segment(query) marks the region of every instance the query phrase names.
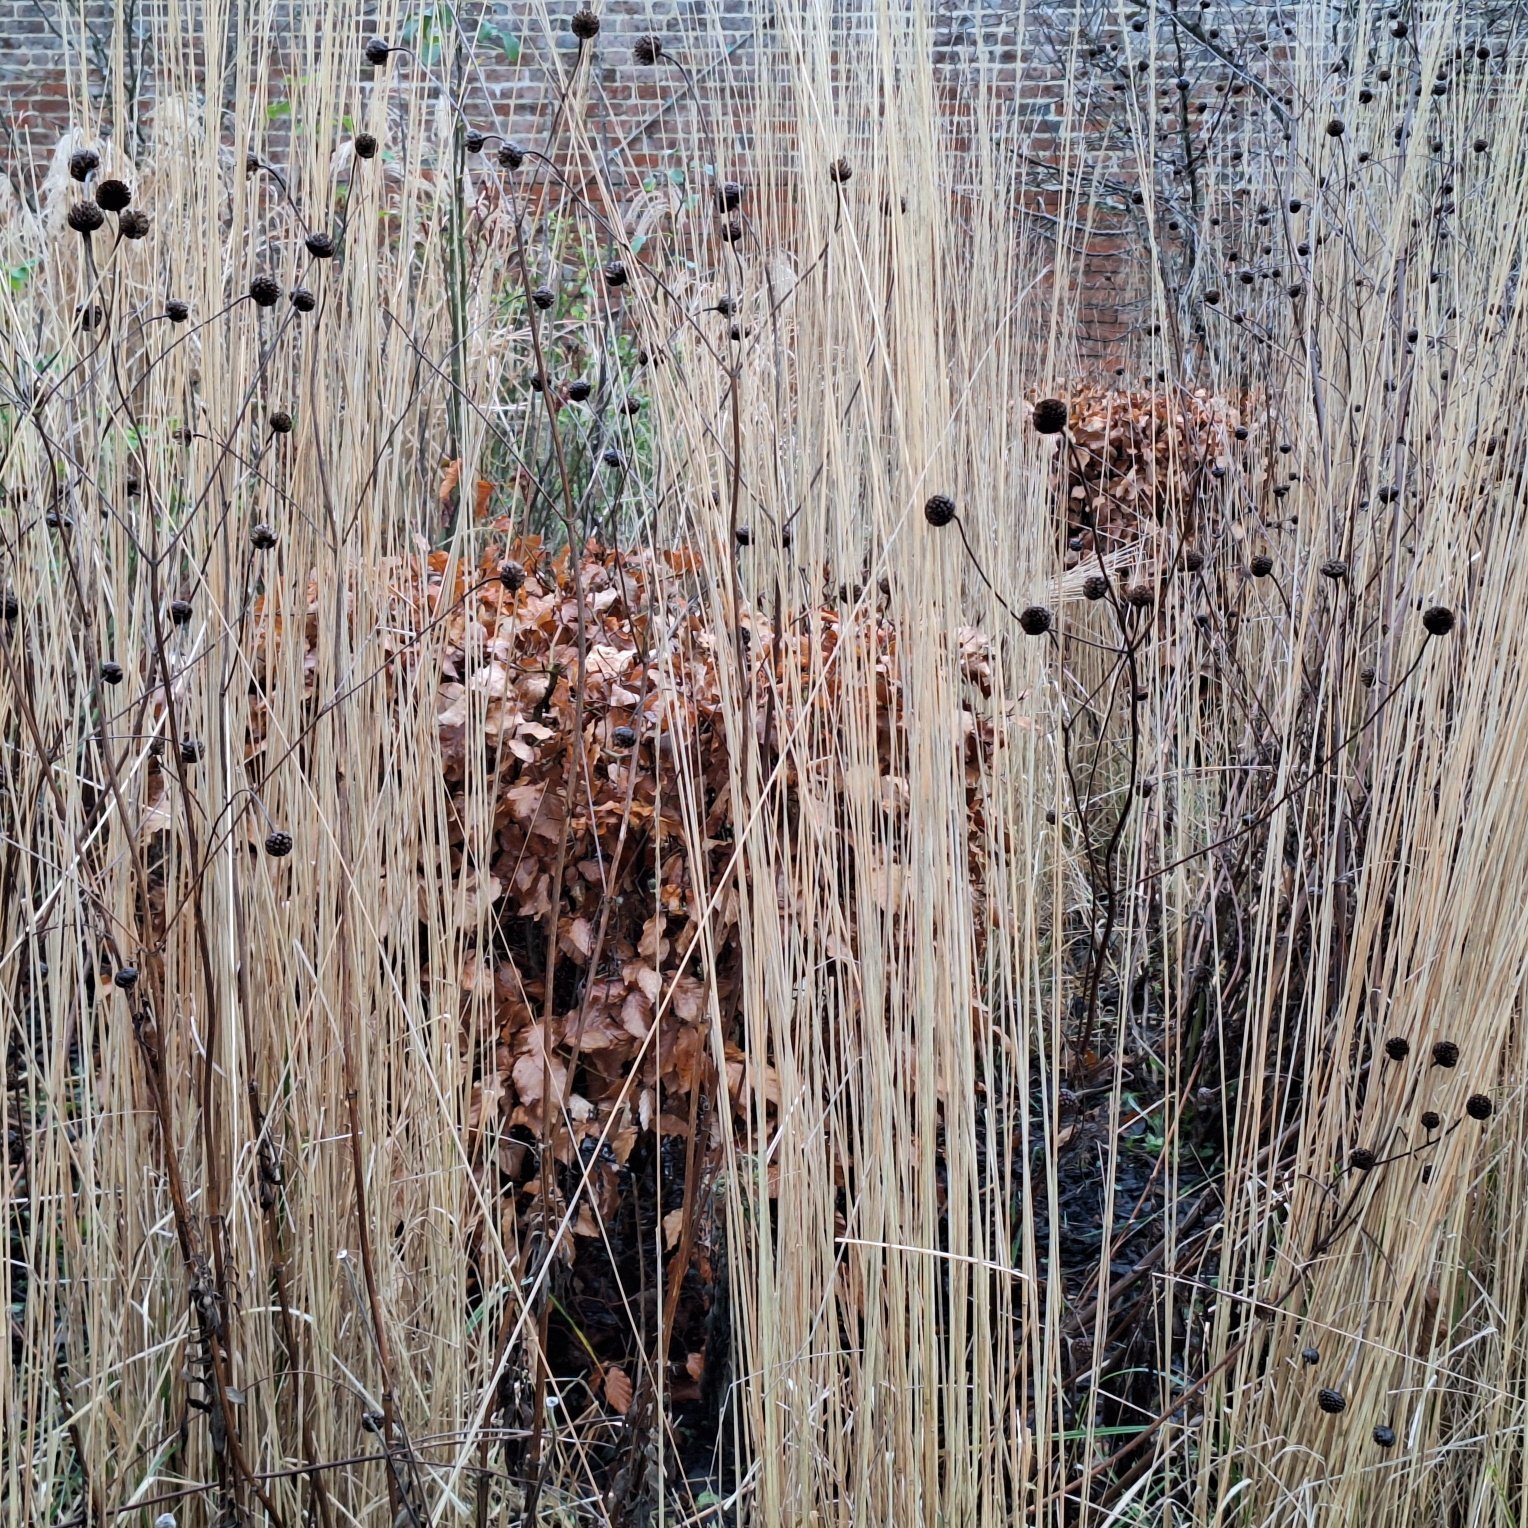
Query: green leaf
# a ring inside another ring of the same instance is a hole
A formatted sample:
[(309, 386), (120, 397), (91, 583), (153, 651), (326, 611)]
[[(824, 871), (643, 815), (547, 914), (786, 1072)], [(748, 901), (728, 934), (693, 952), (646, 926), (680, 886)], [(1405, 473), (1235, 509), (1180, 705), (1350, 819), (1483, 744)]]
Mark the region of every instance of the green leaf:
[(35, 270), (38, 262), (34, 259), (10, 267), (6, 273), (13, 292), (19, 292)]
[(290, 101), (277, 101), (269, 104), (266, 109), (267, 118), (273, 121), (290, 117), (292, 113), (292, 107)]

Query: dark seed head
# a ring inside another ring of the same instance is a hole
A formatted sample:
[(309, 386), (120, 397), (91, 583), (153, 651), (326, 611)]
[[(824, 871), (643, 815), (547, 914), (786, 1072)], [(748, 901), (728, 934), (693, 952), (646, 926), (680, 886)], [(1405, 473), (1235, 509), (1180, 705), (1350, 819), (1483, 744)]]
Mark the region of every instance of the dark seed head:
[(1441, 637), (1448, 635), (1453, 629), (1455, 622), (1455, 615), (1449, 608), (1439, 605), (1428, 608), (1423, 615), (1423, 626), (1430, 636)]
[(623, 400), (621, 407), (623, 412), (632, 417), (640, 412), (643, 406), (643, 400), (638, 397), (628, 397)]
[(1138, 583), (1127, 589), (1125, 597), (1128, 604), (1138, 609), (1148, 609), (1155, 603), (1155, 593), (1150, 585), (1143, 583)]
[(1466, 1112), (1470, 1118), (1480, 1121), (1489, 1119), (1493, 1111), (1493, 1102), (1488, 1095), (1480, 1093), (1470, 1095), (1466, 1103)]
[(114, 686), (122, 682), (124, 675), (121, 665), (114, 661), (106, 661), (101, 664), (101, 678), (104, 683)]
[(119, 233), (125, 238), (134, 241), (144, 239), (150, 231), (151, 221), (149, 213), (140, 208), (128, 208), (120, 214), (118, 224)]
[(1356, 1170), (1363, 1172), (1367, 1172), (1373, 1169), (1376, 1164), (1377, 1158), (1372, 1150), (1365, 1148), (1356, 1148), (1349, 1156), (1349, 1165)]
[(851, 166), (846, 158), (840, 157), (833, 162), (829, 169), (829, 178), (833, 183), (841, 185), (847, 183), (852, 177), (853, 171)]
[(464, 135), (463, 142), (466, 152), (473, 154), (480, 153), (486, 144), (486, 135), (475, 129), (469, 129)]
[(18, 618), (20, 611), (19, 600), (13, 591), (7, 590), (0, 592), (0, 617), (7, 622), (13, 622)]
[(184, 321), (189, 317), (190, 311), (189, 304), (182, 299), (169, 299), (165, 306), (165, 316), (173, 322), (179, 323)]
[(284, 410), (275, 410), (268, 415), (268, 425), (273, 434), (283, 435), (288, 434), (292, 431), (294, 424), (292, 415)]
[(355, 156), (366, 161), (372, 159), (378, 151), (379, 143), (375, 135), (368, 132), (364, 132), (354, 135), (353, 146)]
[(600, 28), (600, 19), (593, 10), (585, 7), (575, 12), (570, 21), (570, 28), (574, 36), (582, 41), (589, 40), (598, 35)]
[(202, 740), (188, 736), (181, 740), (179, 753), (182, 764), (194, 764), (200, 761), (205, 751)]
[(501, 585), (511, 593), (518, 592), (526, 582), (526, 570), (519, 562), (512, 559), (505, 559), (498, 564), (497, 575)]
[(1346, 562), (1340, 559), (1333, 559), (1325, 560), (1321, 565), (1319, 570), (1322, 576), (1334, 581), (1341, 581), (1346, 579), (1349, 570)]
[(616, 260), (606, 264), (603, 269), (604, 278), (608, 286), (615, 288), (620, 288), (626, 286), (628, 279), (628, 274), (623, 262)]
[(567, 385), (567, 396), (571, 401), (582, 402), (589, 398), (593, 388), (587, 379), (576, 379)]
[(1434, 1044), (1432, 1048), (1432, 1057), (1434, 1064), (1447, 1069), (1451, 1069), (1458, 1065), (1460, 1054), (1458, 1045), (1451, 1041), (1443, 1040)]
[(132, 198), (130, 188), (120, 179), (110, 178), (99, 182), (94, 193), (96, 202), (105, 212), (120, 213), (130, 205)]
[(1184, 550), (1182, 564), (1186, 572), (1193, 573), (1200, 571), (1204, 564), (1204, 555), (1196, 548), (1188, 548)]
[(1050, 630), (1052, 623), (1052, 613), (1048, 608), (1040, 605), (1030, 605), (1019, 612), (1018, 621), (1022, 630), (1029, 636), (1042, 636)]
[(104, 308), (99, 304), (88, 304), (76, 308), (76, 324), (83, 331), (89, 332), (97, 328), (104, 322), (105, 316)]
[(1345, 125), (1341, 118), (1332, 118), (1326, 125), (1326, 133), (1329, 137), (1336, 138), (1341, 137), (1345, 130)]
[(1219, 289), (1212, 288), (1205, 290), (1204, 297), (1205, 302), (1211, 305), (1218, 305), (1221, 300), (1222, 294)]
[(1435, 1110), (1425, 1110), (1420, 1117), (1420, 1122), (1425, 1130), (1431, 1132), (1440, 1128), (1442, 1122), (1441, 1117)]
[(1094, 574), (1086, 578), (1082, 587), (1082, 591), (1085, 597), (1091, 601), (1103, 599), (1108, 593), (1109, 587), (1107, 579), (1103, 575)]
[(1346, 1408), (1347, 1402), (1341, 1392), (1334, 1388), (1322, 1388), (1318, 1393), (1317, 1399), (1320, 1410), (1330, 1415), (1336, 1415), (1342, 1413)]
[(547, 311), (555, 304), (555, 293), (549, 288), (542, 286), (533, 290), (530, 295), (530, 301), (535, 308), (540, 311)]
[(265, 551), (273, 549), (277, 544), (277, 535), (273, 526), (262, 522), (252, 527), (250, 534), (251, 544), (257, 550)]
[(1384, 1048), (1385, 1054), (1390, 1060), (1399, 1062), (1405, 1059), (1409, 1054), (1410, 1048), (1409, 1041), (1401, 1036), (1392, 1036), (1385, 1041)]
[(936, 494), (928, 498), (924, 507), (925, 518), (930, 527), (941, 528), (948, 525), (955, 519), (957, 511), (955, 503), (948, 495)]
[(523, 162), (525, 157), (524, 149), (513, 143), (504, 143), (499, 149), (496, 158), (501, 167), (511, 170), (517, 170)]
[(730, 219), (720, 224), (719, 231), (721, 239), (725, 242), (731, 243), (739, 241), (743, 236), (743, 227), (738, 219)]
[(66, 222), (71, 229), (87, 237), (101, 228), (104, 222), (104, 215), (100, 207), (92, 202), (78, 202), (71, 206), (66, 216)]
[(715, 202), (718, 213), (729, 213), (737, 210), (740, 206), (744, 189), (739, 183), (730, 181), (719, 187), (715, 194)]
[(612, 745), (619, 748), (628, 749), (636, 745), (637, 739), (637, 733), (629, 726), (618, 726), (611, 731), (611, 741)]
[(752, 540), (751, 528), (747, 525), (740, 524), (736, 528), (734, 535), (736, 542), (739, 546), (749, 546)]
[(1065, 401), (1058, 398), (1045, 398), (1035, 404), (1032, 413), (1032, 423), (1036, 431), (1043, 435), (1057, 434), (1065, 430), (1068, 422), (1068, 407)]
[(298, 313), (307, 313), (313, 311), (317, 302), (316, 296), (312, 290), (303, 286), (296, 286), (291, 289), (288, 295), (292, 306)]
[(267, 854), (274, 858), (283, 858), (290, 854), (294, 846), (294, 840), (290, 834), (281, 830), (273, 830), (265, 837), (264, 846)]
[(176, 599), (170, 602), (169, 613), (174, 624), (181, 626), (188, 624), (193, 614), (193, 607), (190, 601), (185, 599)]
[(1375, 1443), (1382, 1448), (1392, 1448), (1396, 1441), (1396, 1433), (1390, 1425), (1380, 1424), (1374, 1427), (1372, 1436)]
[(634, 61), (639, 65), (648, 67), (655, 66), (664, 56), (663, 38), (659, 35), (652, 32), (638, 37), (633, 45), (632, 54)]
[(280, 284), (272, 277), (267, 275), (259, 275), (250, 280), (249, 295), (258, 306), (271, 307), (279, 301), (281, 294)]
[(68, 162), (70, 176), (77, 182), (83, 182), (99, 167), (100, 161), (98, 153), (90, 148), (73, 151)]
[(1372, 667), (1366, 666), (1360, 670), (1359, 675), (1360, 680), (1366, 688), (1371, 688), (1375, 682), (1377, 677), (1377, 671)]
[(113, 974), (113, 984), (123, 991), (131, 991), (136, 985), (139, 978), (139, 971), (134, 966), (122, 966)]
[(622, 469), (626, 466), (625, 458), (619, 450), (612, 447), (605, 450), (602, 455), (602, 461), (605, 466), (614, 469)]
[(1314, 1366), (1320, 1362), (1320, 1353), (1316, 1347), (1308, 1345), (1301, 1350), (1301, 1361), (1307, 1366)]
[(375, 67), (379, 67), (386, 62), (392, 50), (387, 42), (379, 37), (375, 36), (367, 40), (364, 48), (364, 52), (367, 62)]
[(305, 237), (305, 246), (310, 255), (317, 259), (329, 259), (334, 256), (336, 247), (332, 236), (324, 232), (312, 232)]

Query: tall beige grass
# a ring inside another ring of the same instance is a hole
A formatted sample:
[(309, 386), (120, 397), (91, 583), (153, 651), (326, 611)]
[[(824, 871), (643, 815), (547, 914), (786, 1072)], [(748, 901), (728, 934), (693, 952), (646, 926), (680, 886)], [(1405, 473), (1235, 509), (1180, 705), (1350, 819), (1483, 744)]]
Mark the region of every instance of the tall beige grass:
[[(743, 1106), (718, 1124), (736, 1354), (725, 1420), (740, 1463), (719, 1504), (683, 1491), (671, 1436), (649, 1416), (604, 1424), (538, 1367), (544, 1269), (525, 1263), (471, 1113), (487, 1006), (455, 976), (488, 913), (457, 867), (437, 729), (443, 638), (398, 586), (428, 546), (475, 563), (484, 532), (441, 519), (441, 463), (547, 440), (516, 388), (532, 348), (504, 300), (521, 289), (514, 205), (401, 63), (367, 84), (351, 6), (254, 4), (202, 9), (197, 36), (237, 30), (228, 107), (198, 98), (200, 46), (179, 11), (154, 22), (166, 64), (149, 149), (124, 169), (155, 223), (141, 244), (67, 230), (67, 152), (98, 135), (86, 99), (32, 206), (6, 207), (6, 344), (1, 577), (19, 612), (0, 632), (0, 992), (7, 1024), (11, 1343), (0, 1354), (7, 1521), (215, 1521), (228, 1502), (290, 1522), (516, 1522), (526, 1502), (495, 1456), (511, 1383), (549, 1386), (539, 1521), (602, 1521), (607, 1446), (636, 1432), (654, 1521), (801, 1524), (1520, 1522), (1524, 1515), (1523, 983), (1528, 875), (1521, 838), (1523, 439), (1524, 74), (1512, 16), (1447, 2), (1414, 6), (1401, 39), (1385, 10), (1299, 11), (1296, 36), (1188, 49), (1194, 81), (1273, 77), (1291, 128), (1252, 87), (1196, 170), (1199, 265), (1186, 281), (1156, 85), (1176, 91), (1182, 27), (1132, 10), (1024, 18), (1020, 69), (1060, 71), (1058, 147), (1044, 152), (983, 61), (935, 70), (931, 14), (884, 0), (852, 31), (817, 6), (779, 5), (745, 82), (707, 29), (665, 34), (702, 87), (662, 66), (689, 157), (747, 185), (748, 239), (721, 246), (708, 202), (668, 209), (615, 152), (587, 63), (548, 94), (564, 172), (526, 223), (535, 259), (646, 267), (620, 304), (596, 281), (586, 322), (596, 352), (618, 325), (678, 358), (642, 373), (652, 440), (606, 529), (699, 554), (696, 593), (721, 649), (736, 857), (700, 903), (741, 909)], [(1130, 229), (1128, 372), (1231, 397), (1247, 423), (1191, 532), (1171, 518), (1120, 555), (1155, 607), (1127, 620), (1064, 577), (1054, 443), (1030, 429), (1027, 399), (1075, 387), (1085, 240)], [(287, 283), (344, 185), (345, 255), (308, 276), (321, 307), (305, 320), (237, 298), (265, 270)], [(826, 620), (838, 638), (782, 672), (738, 644)], [(1149, 66), (1143, 106), (1092, 69), (1099, 35)], [(109, 976), (134, 961), (157, 1022), (145, 1029)], [(1093, 1187), (1105, 1203), (1091, 1278), (1074, 1261)], [(460, 834), (491, 834), (492, 801), (468, 784)], [(1105, 875), (1084, 850), (1132, 803)], [(212, 1413), (186, 1409), (211, 1332)], [(1154, 1228), (1125, 1228), (1148, 1159)], [(1012, 612), (1048, 606), (1054, 636), (1025, 637)], [(280, 865), (251, 852), (276, 827), (298, 842)], [(956, 500), (961, 529), (924, 522), (931, 493)], [(1169, 571), (1187, 538), (1206, 556), (1202, 576)], [(699, 865), (707, 804), (681, 800)], [(350, 128), (382, 138), (384, 157), (356, 163)], [(1428, 638), (1422, 608), (1456, 611), (1452, 636)], [(281, 527), (257, 576), (247, 532)], [(191, 303), (192, 329), (157, 318), (168, 295)], [(244, 158), (271, 149), (290, 198)], [(161, 743), (169, 787), (152, 799), (149, 767)], [(717, 1071), (732, 1018), (712, 1002)], [(110, 344), (75, 317), (102, 301)], [(708, 305), (735, 297), (738, 341)], [(140, 945), (156, 897), (167, 937)]]

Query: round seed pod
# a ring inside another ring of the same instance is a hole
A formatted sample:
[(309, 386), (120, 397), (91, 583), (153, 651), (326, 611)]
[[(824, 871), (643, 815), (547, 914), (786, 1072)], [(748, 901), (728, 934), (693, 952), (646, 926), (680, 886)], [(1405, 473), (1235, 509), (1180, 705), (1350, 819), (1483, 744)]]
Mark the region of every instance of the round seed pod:
[(530, 295), (530, 301), (535, 308), (541, 311), (549, 310), (555, 304), (555, 293), (549, 288), (543, 286), (533, 290)]
[(1455, 615), (1449, 608), (1440, 605), (1430, 607), (1423, 613), (1423, 625), (1429, 636), (1440, 637), (1448, 635), (1453, 629), (1455, 622)]
[(924, 508), (925, 519), (929, 525), (935, 528), (941, 528), (948, 525), (955, 519), (957, 511), (956, 505), (951, 497), (941, 494), (934, 494), (927, 499)]
[(1052, 613), (1048, 608), (1040, 605), (1031, 605), (1020, 611), (1018, 621), (1022, 630), (1029, 636), (1042, 636), (1052, 628)]
[(114, 686), (122, 682), (124, 675), (121, 665), (114, 661), (104, 661), (101, 666), (101, 679), (106, 684)]
[(139, 972), (135, 967), (128, 965), (117, 969), (113, 976), (113, 982), (115, 986), (124, 991), (131, 991), (137, 984), (139, 977)]
[(1441, 1117), (1435, 1110), (1425, 1110), (1420, 1117), (1420, 1121), (1424, 1129), (1429, 1132), (1437, 1131), (1442, 1125)]
[(1375, 1167), (1377, 1159), (1374, 1152), (1367, 1148), (1356, 1148), (1349, 1156), (1349, 1165), (1357, 1171), (1368, 1172)]
[(525, 150), (515, 143), (504, 143), (499, 149), (496, 157), (500, 167), (511, 170), (517, 170), (523, 163), (525, 156)]
[(1319, 570), (1322, 576), (1333, 581), (1341, 581), (1346, 579), (1349, 570), (1345, 561), (1336, 558), (1324, 561), (1321, 565)]
[(571, 401), (580, 402), (587, 400), (592, 394), (592, 384), (586, 379), (577, 379), (567, 384), (567, 396)]
[(293, 308), (300, 313), (308, 313), (314, 310), (318, 300), (312, 290), (303, 286), (294, 286), (289, 293), (289, 300)]
[(76, 182), (84, 182), (99, 167), (100, 161), (98, 152), (88, 149), (81, 149), (71, 153), (68, 163), (69, 174)]
[(317, 231), (308, 234), (305, 239), (305, 246), (309, 254), (315, 258), (327, 260), (334, 257), (336, 250), (335, 242), (332, 236), (325, 232)]
[(1466, 1112), (1470, 1118), (1482, 1122), (1490, 1118), (1493, 1111), (1493, 1102), (1488, 1095), (1481, 1093), (1471, 1094), (1466, 1103)]
[(1333, 118), (1328, 121), (1325, 129), (1327, 136), (1334, 138), (1340, 138), (1345, 133), (1345, 125), (1341, 118)]
[(294, 840), (290, 834), (281, 830), (273, 830), (265, 837), (264, 846), (267, 854), (274, 858), (283, 858), (290, 854), (294, 846)]
[(125, 487), (125, 491), (129, 497), (138, 497), (141, 493), (141, 481), (136, 477), (130, 477), (126, 480)]
[(250, 280), (249, 295), (258, 306), (269, 308), (279, 301), (281, 294), (280, 284), (272, 277), (267, 275), (259, 275)]
[(1380, 1424), (1373, 1429), (1373, 1441), (1379, 1446), (1387, 1449), (1393, 1447), (1396, 1441), (1396, 1433), (1390, 1425)]
[(518, 592), (526, 582), (526, 569), (517, 561), (508, 558), (498, 564), (497, 575), (501, 584), (511, 593)]
[(387, 42), (378, 36), (373, 36), (365, 43), (364, 52), (367, 62), (375, 68), (385, 64), (392, 50)]
[(732, 213), (740, 207), (744, 188), (738, 182), (728, 181), (718, 188), (715, 194), (715, 202), (718, 213)]
[(111, 178), (99, 181), (94, 194), (97, 205), (107, 212), (120, 213), (130, 205), (132, 198), (130, 188), (120, 179)]
[(465, 132), (463, 141), (466, 152), (473, 154), (481, 152), (486, 143), (486, 136), (480, 131), (473, 129)]
[(1325, 1413), (1331, 1415), (1341, 1414), (1346, 1408), (1347, 1401), (1340, 1391), (1334, 1388), (1322, 1388), (1318, 1393), (1317, 1399), (1320, 1409)]
[(251, 545), (257, 550), (266, 551), (273, 549), (277, 544), (277, 534), (273, 526), (262, 522), (252, 527), (250, 534)]
[(719, 228), (719, 235), (724, 242), (732, 243), (740, 241), (743, 236), (743, 229), (739, 220), (731, 219), (722, 223)]
[(852, 178), (853, 170), (847, 159), (839, 156), (829, 167), (829, 178), (835, 184), (841, 185), (846, 183)]
[(622, 411), (629, 416), (634, 416), (640, 412), (643, 406), (643, 399), (636, 397), (627, 397), (621, 404)]
[(612, 447), (606, 449), (602, 455), (602, 461), (605, 466), (614, 469), (623, 469), (626, 465), (624, 455), (617, 449)]
[(738, 525), (734, 533), (736, 543), (740, 546), (747, 546), (751, 544), (752, 540), (751, 528), (747, 525)]
[(1150, 585), (1143, 583), (1137, 583), (1128, 589), (1125, 596), (1127, 603), (1136, 609), (1148, 609), (1155, 603), (1155, 594)]
[(1314, 1346), (1308, 1345), (1303, 1347), (1300, 1355), (1304, 1366), (1314, 1366), (1320, 1362), (1320, 1351)]
[(1381, 504), (1389, 504), (1395, 502), (1400, 497), (1400, 492), (1396, 485), (1380, 485), (1375, 491), (1375, 497)]
[(1067, 403), (1059, 398), (1044, 398), (1035, 404), (1032, 413), (1032, 423), (1037, 433), (1044, 435), (1058, 434), (1066, 429), (1069, 416)]
[(633, 45), (632, 54), (634, 62), (641, 66), (650, 67), (657, 65), (665, 56), (662, 36), (654, 32), (638, 36)]
[(1082, 591), (1085, 597), (1091, 601), (1096, 601), (1104, 598), (1108, 594), (1109, 586), (1107, 579), (1103, 575), (1094, 574), (1086, 578), (1082, 587)]
[(104, 308), (99, 304), (82, 305), (76, 309), (76, 324), (79, 329), (86, 332), (92, 331), (100, 326), (105, 320)]
[(1401, 1036), (1392, 1036), (1385, 1041), (1384, 1048), (1385, 1054), (1390, 1060), (1399, 1062), (1405, 1059), (1409, 1054), (1410, 1048), (1409, 1041)]
[(104, 224), (104, 215), (100, 207), (93, 202), (81, 201), (71, 206), (66, 216), (66, 222), (71, 229), (88, 238)]
[(275, 410), (268, 415), (268, 424), (270, 431), (274, 434), (283, 435), (291, 433), (294, 423), (292, 415), (284, 410)]
[(1203, 295), (1205, 302), (1211, 305), (1217, 305), (1221, 302), (1222, 294), (1219, 289), (1212, 288), (1206, 290)]
[(189, 317), (190, 311), (189, 304), (182, 299), (171, 299), (166, 302), (165, 309), (165, 316), (173, 322), (179, 323), (184, 321)]
[(169, 613), (174, 624), (178, 626), (185, 626), (191, 620), (193, 613), (193, 607), (191, 601), (181, 598), (170, 601)]
[(1203, 554), (1196, 548), (1188, 548), (1184, 550), (1182, 564), (1184, 570), (1190, 573), (1196, 573), (1202, 569), (1205, 561)]
[(356, 157), (363, 160), (371, 160), (379, 150), (379, 142), (375, 135), (368, 132), (363, 132), (355, 135), (352, 141), (354, 152)]
[(118, 229), (123, 238), (136, 241), (143, 239), (148, 235), (151, 225), (151, 217), (145, 210), (137, 208), (128, 208), (119, 215)]
[(629, 749), (637, 744), (637, 735), (634, 729), (629, 726), (619, 726), (611, 731), (611, 742), (613, 746), (624, 749)]
[(1459, 1046), (1451, 1041), (1444, 1040), (1435, 1043), (1432, 1049), (1432, 1059), (1435, 1064), (1446, 1069), (1451, 1069), (1457, 1066), (1460, 1055)]
[(181, 740), (179, 751), (182, 763), (189, 765), (198, 763), (204, 755), (205, 749), (202, 740), (188, 736)]
[(618, 289), (624, 287), (628, 281), (628, 273), (624, 263), (617, 259), (606, 264), (603, 268), (603, 276), (608, 286)]
[(575, 37), (581, 41), (590, 40), (597, 36), (600, 30), (600, 20), (595, 12), (587, 7), (583, 7), (574, 13), (570, 22), (570, 29)]

